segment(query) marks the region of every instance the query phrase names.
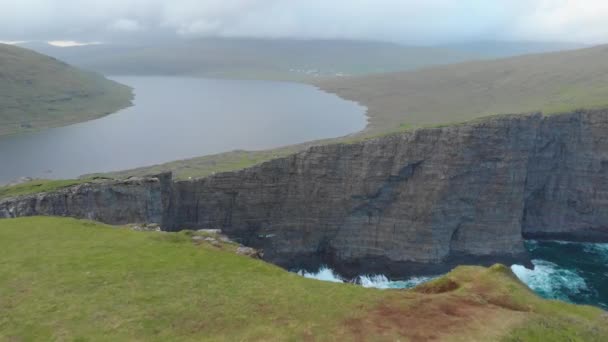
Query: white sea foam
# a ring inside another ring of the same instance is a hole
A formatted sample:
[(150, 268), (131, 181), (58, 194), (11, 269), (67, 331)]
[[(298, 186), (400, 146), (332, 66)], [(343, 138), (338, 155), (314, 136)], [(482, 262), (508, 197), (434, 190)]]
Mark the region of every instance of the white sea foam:
[(555, 299), (568, 300), (567, 294), (580, 294), (588, 289), (584, 279), (574, 271), (562, 268), (555, 264), (545, 260), (536, 259), (531, 261), (535, 266), (534, 270), (528, 269), (521, 265), (512, 265), (512, 269), (519, 279), (528, 285), (531, 289), (545, 297)]
[[(357, 283), (364, 287), (370, 288), (389, 289), (400, 289), (411, 288), (435, 278), (435, 276), (432, 277), (428, 276), (413, 277), (406, 280), (398, 281), (393, 281), (382, 275), (362, 275), (356, 278), (356, 283)], [(317, 272), (298, 271), (297, 273), (302, 276), (313, 279), (332, 282), (347, 282), (332, 270), (326, 266), (322, 266)]]
[(335, 274), (333, 270), (323, 265), (319, 270), (320, 271), (314, 272), (298, 271), (297, 273), (302, 276), (308, 278), (332, 282), (337, 282), (339, 283), (344, 281), (339, 275)]
[(386, 276), (382, 275), (363, 275), (358, 278), (359, 282), (363, 287), (367, 287), (383, 289), (402, 289), (411, 288), (435, 278), (436, 277), (425, 276), (413, 277), (406, 280), (396, 281), (389, 280)]

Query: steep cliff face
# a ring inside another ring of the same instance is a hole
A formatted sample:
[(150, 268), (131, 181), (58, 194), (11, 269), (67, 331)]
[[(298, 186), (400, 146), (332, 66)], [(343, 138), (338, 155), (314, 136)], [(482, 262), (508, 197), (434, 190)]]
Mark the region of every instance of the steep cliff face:
[(123, 181), (109, 181), (85, 183), (53, 192), (36, 194), (13, 198), (0, 199), (0, 218), (6, 218), (39, 215), (68, 216), (94, 220), (112, 224), (122, 224), (140, 222), (158, 223), (162, 225), (169, 203), (166, 199), (170, 198), (171, 178), (169, 174), (145, 178), (135, 178)]
[(530, 237), (541, 237), (608, 241), (608, 111), (582, 112), (548, 117), (541, 123), (534, 148), (531, 152), (526, 185), (525, 208), (523, 219), (523, 234)]
[(544, 117), (539, 114), (492, 117), (472, 123), (414, 131), (350, 144), (325, 145), (236, 172), (228, 172), (197, 180), (172, 182), (169, 175), (124, 181), (82, 185), (56, 192), (0, 201), (0, 218), (39, 214), (84, 217), (110, 223), (155, 222), (170, 230), (193, 228), (219, 228), (232, 238), (250, 246), (263, 249), (267, 260), (289, 267), (307, 258), (335, 265), (352, 265), (366, 270), (401, 273), (404, 268), (416, 268), (422, 265), (445, 265), (450, 263), (492, 261), (498, 258), (517, 259), (524, 256), (523, 236), (608, 240), (608, 112), (599, 110)]
[(521, 228), (529, 151), (536, 141), (538, 129), (542, 119), (540, 115), (493, 118), (479, 123), (423, 130), (347, 145), (320, 146), (287, 158), (279, 159), (239, 172), (225, 173), (199, 180), (175, 183), (176, 227), (211, 227), (218, 228), (250, 245), (263, 248), (267, 258), (281, 260), (293, 254), (323, 255), (337, 263), (383, 257), (390, 261), (434, 263), (461, 255), (517, 255), (524, 252)]

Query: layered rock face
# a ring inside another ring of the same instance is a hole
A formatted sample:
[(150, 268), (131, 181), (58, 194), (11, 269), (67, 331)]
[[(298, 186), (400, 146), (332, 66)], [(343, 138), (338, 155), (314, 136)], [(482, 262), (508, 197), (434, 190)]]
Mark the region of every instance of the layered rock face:
[(577, 240), (608, 241), (608, 112), (604, 111), (582, 112), (552, 116), (542, 121), (533, 151), (530, 156), (526, 186), (525, 207), (522, 226), (524, 235), (529, 237), (554, 238)]
[(458, 255), (517, 255), (524, 252), (521, 228), (527, 171), (531, 148), (535, 144), (542, 119), (540, 115), (493, 118), (479, 123), (416, 131), (348, 145), (339, 144), (315, 147), (308, 151), (238, 172), (225, 173), (199, 180), (176, 183), (174, 191), (175, 228), (205, 227), (219, 228), (229, 235), (248, 245), (264, 249), (265, 257), (282, 261), (290, 255), (321, 255), (335, 263), (384, 257), (387, 261), (436, 263)]
[(83, 185), (56, 192), (0, 201), (0, 216), (10, 217), (39, 214), (84, 217), (110, 223), (149, 222), (161, 223), (166, 230), (210, 228), (219, 229), (232, 238), (246, 245), (263, 249), (265, 259), (288, 267), (296, 264), (306, 256), (335, 266), (349, 264), (367, 266), (366, 271), (383, 270), (389, 264), (415, 266), (503, 258), (517, 259), (524, 254), (523, 236), (595, 240), (608, 239), (608, 112), (599, 110), (544, 117), (539, 114), (493, 117), (475, 122), (445, 127), (425, 129), (349, 144), (326, 145), (240, 171), (224, 173), (198, 180), (171, 182), (168, 175), (143, 179)]
[(169, 204), (166, 200), (170, 198), (171, 180), (170, 174), (162, 175), (144, 178), (134, 178), (122, 181), (106, 181), (87, 183), (78, 185), (53, 192), (28, 195), (17, 198), (0, 199), (0, 217), (9, 218), (14, 217), (40, 215), (67, 216), (90, 219), (111, 224), (121, 224), (143, 222), (163, 224)]

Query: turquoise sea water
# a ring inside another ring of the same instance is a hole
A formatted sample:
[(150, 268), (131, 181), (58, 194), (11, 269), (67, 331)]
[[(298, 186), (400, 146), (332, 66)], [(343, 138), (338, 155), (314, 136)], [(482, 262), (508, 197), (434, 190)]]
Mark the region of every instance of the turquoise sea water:
[[(512, 265), (512, 270), (521, 280), (542, 297), (552, 299), (557, 299), (578, 304), (586, 304), (593, 305), (608, 309), (608, 243), (581, 243), (557, 241), (538, 241), (532, 240), (526, 242), (526, 246), (531, 255), (534, 269), (528, 269), (520, 265)], [(434, 278), (426, 276), (420, 277), (414, 277), (404, 280), (392, 280), (383, 275), (362, 275), (351, 281), (353, 281), (365, 287), (386, 288), (410, 288)], [(326, 281), (341, 282), (346, 281), (328, 267), (323, 267), (317, 272), (310, 272), (299, 271), (299, 275)]]
[(517, 276), (536, 292), (545, 298), (558, 299), (579, 304), (589, 304), (608, 309), (608, 243), (580, 243), (556, 241), (536, 241), (532, 240), (525, 243), (532, 257), (532, 261), (535, 266), (534, 270), (530, 270), (518, 265), (513, 265), (512, 269)]

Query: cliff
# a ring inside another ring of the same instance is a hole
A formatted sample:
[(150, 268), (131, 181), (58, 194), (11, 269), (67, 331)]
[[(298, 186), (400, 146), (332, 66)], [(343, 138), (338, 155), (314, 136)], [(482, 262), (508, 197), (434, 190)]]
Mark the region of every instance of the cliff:
[(359, 271), (380, 271), (390, 274), (467, 262), (520, 261), (525, 257), (523, 236), (597, 240), (608, 238), (608, 111), (598, 110), (543, 117), (539, 114), (499, 116), (460, 125), (425, 129), (348, 144), (325, 145), (236, 172), (229, 172), (191, 181), (169, 182), (168, 175), (96, 185), (82, 185), (52, 193), (0, 200), (0, 216), (52, 215), (86, 217), (110, 223), (158, 222), (167, 230), (191, 228), (217, 228), (241, 243), (263, 249), (265, 259), (289, 267), (321, 262), (329, 263), (344, 273)]
[(166, 224), (164, 218), (169, 206), (171, 175), (159, 175), (145, 178), (135, 178), (124, 180), (98, 181), (76, 185), (48, 193), (41, 193), (9, 198), (0, 199), (0, 217), (8, 218), (39, 215), (58, 216), (68, 216), (88, 219), (113, 224), (140, 223), (146, 222), (162, 224)]

